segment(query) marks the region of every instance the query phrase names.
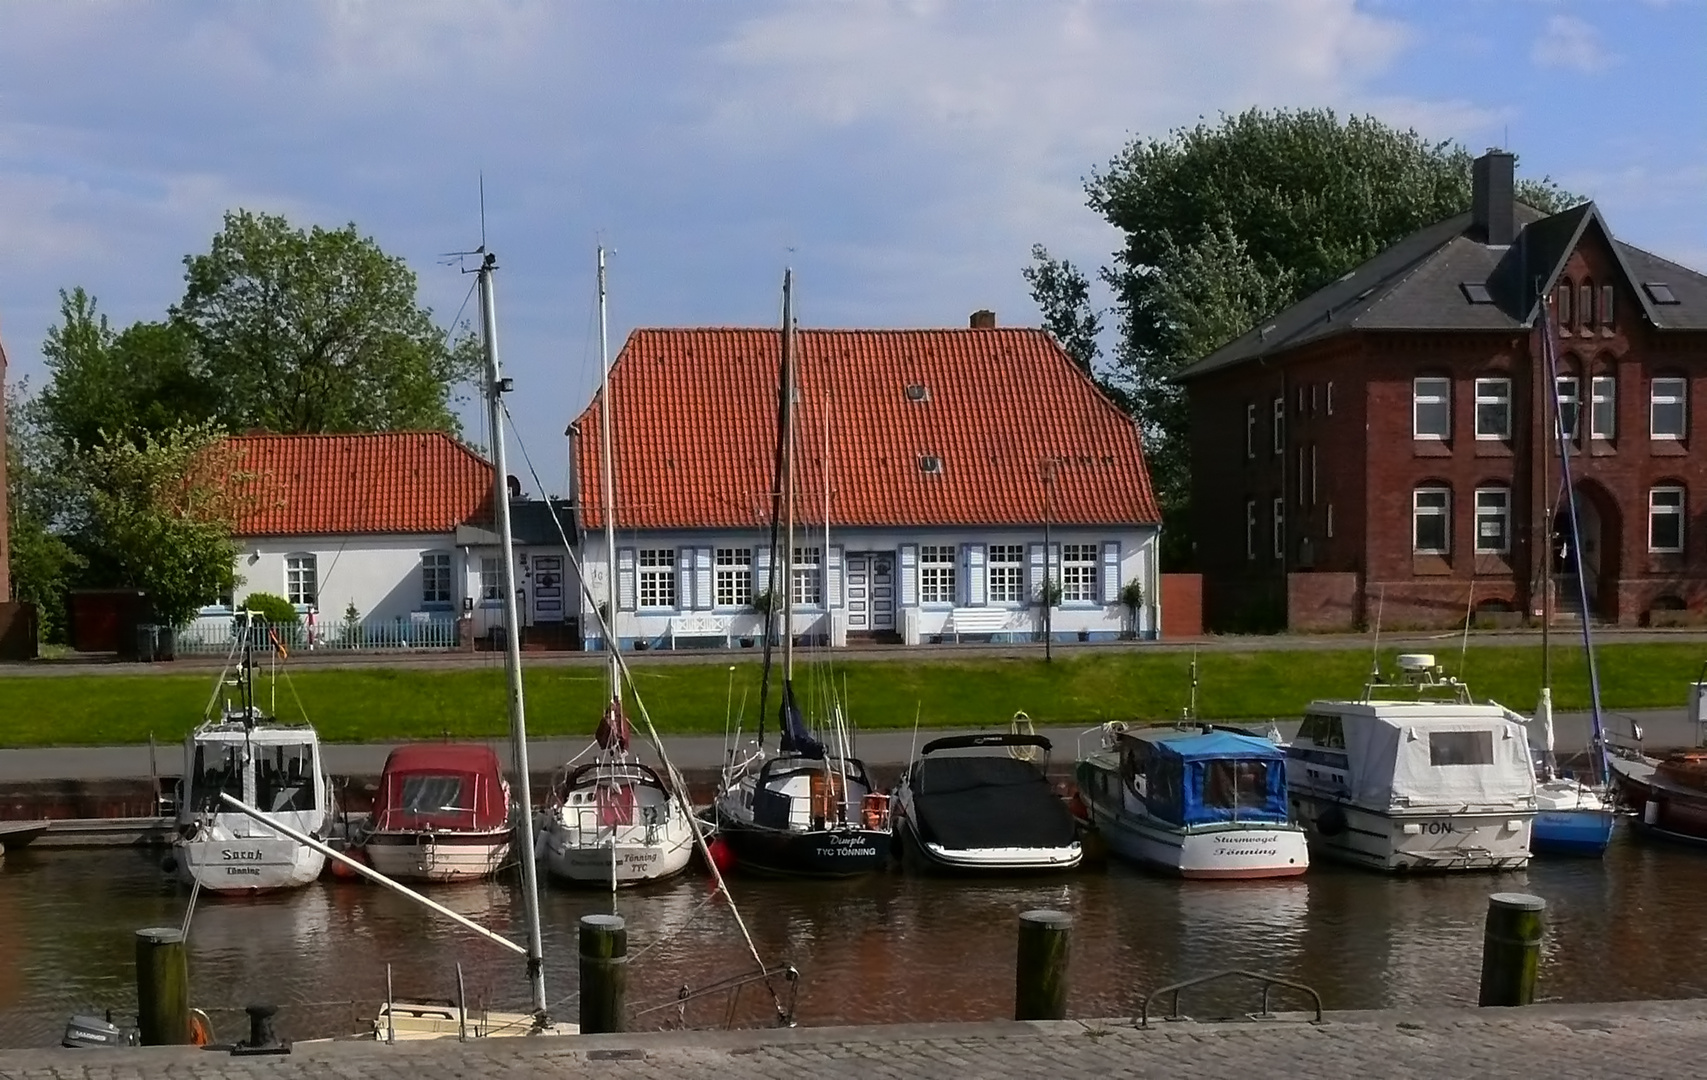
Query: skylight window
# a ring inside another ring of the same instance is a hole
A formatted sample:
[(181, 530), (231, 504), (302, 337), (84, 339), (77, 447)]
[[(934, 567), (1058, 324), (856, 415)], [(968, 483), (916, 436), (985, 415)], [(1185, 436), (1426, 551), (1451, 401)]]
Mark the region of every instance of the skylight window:
[(1645, 282), (1642, 286), (1654, 303), (1664, 305), (1671, 305), (1679, 303), (1668, 284), (1659, 282)]
[(928, 387), (921, 383), (916, 383), (905, 386), (905, 396), (909, 401), (918, 402), (927, 402), (931, 399)]
[(1494, 301), (1486, 285), (1478, 282), (1463, 282), (1460, 287), (1467, 300), (1472, 304), (1490, 304)]
[(919, 458), (919, 467), (921, 471), (929, 475), (940, 475), (943, 471), (943, 463), (941, 457), (934, 455), (924, 455)]

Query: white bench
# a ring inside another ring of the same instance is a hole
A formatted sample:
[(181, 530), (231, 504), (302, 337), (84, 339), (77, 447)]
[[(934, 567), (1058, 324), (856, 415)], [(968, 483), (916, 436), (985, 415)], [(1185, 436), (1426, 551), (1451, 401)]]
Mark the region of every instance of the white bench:
[(973, 608), (953, 608), (945, 631), (953, 634), (957, 643), (963, 634), (995, 634), (1009, 629), (1008, 625), (1014, 612), (1006, 608), (992, 607), (977, 607)]
[(677, 639), (686, 638), (704, 639), (709, 638), (721, 640), (726, 648), (731, 647), (731, 637), (728, 620), (724, 617), (706, 614), (690, 614), (671, 617), (669, 624), (670, 649), (675, 649)]

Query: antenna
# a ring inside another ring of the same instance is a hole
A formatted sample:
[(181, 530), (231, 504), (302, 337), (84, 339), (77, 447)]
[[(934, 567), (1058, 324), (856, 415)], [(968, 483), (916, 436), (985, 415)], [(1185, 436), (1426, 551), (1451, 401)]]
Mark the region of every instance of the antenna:
[(1465, 625), (1462, 637), (1460, 664), (1458, 675), (1459, 680), (1464, 678), (1467, 655), (1468, 638), (1473, 614), (1474, 582), (1473, 579), (1470, 584), (1467, 601)]
[(486, 249), (486, 217), (484, 195), (484, 186), (483, 169), (478, 175), (479, 207), (481, 242), (479, 250), (484, 253)]
[(1379, 641), (1384, 602), (1385, 585), (1383, 583), (1378, 594), (1378, 602), (1377, 615), (1374, 626), (1374, 632), (1372, 649), (1371, 683), (1379, 682), (1380, 675), (1379, 666)]

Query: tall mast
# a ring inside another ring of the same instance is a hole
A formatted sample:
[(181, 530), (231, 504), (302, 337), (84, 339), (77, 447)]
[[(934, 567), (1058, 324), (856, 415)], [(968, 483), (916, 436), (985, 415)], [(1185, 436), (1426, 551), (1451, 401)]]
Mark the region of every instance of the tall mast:
[(597, 254), (598, 310), (602, 373), (600, 418), (601, 428), (603, 509), (605, 542), (607, 556), (605, 638), (609, 690), (611, 701), (620, 699), (620, 674), (618, 666), (615, 627), (617, 607), (615, 502), (614, 487), (614, 451), (608, 334), (605, 250), (600, 245)]
[(785, 503), (785, 535), (782, 584), (784, 591), (783, 645), (784, 649), (784, 686), (791, 684), (793, 671), (792, 620), (792, 589), (794, 530), (794, 451), (793, 441), (794, 413), (794, 322), (792, 308), (792, 268), (785, 269), (783, 323), (783, 412), (784, 480), (782, 490)]
[[(1558, 422), (1555, 415), (1557, 385), (1548, 385), (1552, 377), (1550, 366), (1545, 360), (1549, 354), (1544, 343), (1542, 379), (1545, 391), (1544, 398), (1545, 434), (1543, 440), (1542, 503), (1544, 518), (1542, 533), (1544, 539), (1541, 556), (1542, 584), (1542, 685), (1545, 690), (1551, 686), (1550, 643), (1552, 564), (1554, 550), (1553, 531), (1555, 512), (1552, 502), (1550, 473), (1553, 440)], [(1543, 313), (1540, 321), (1543, 335), (1551, 335), (1551, 327), (1545, 313), (1548, 298), (1541, 298)]]
[(501, 547), (499, 562), (502, 570), (508, 691), (508, 707), (519, 810), (516, 826), (516, 842), (523, 873), (523, 895), (528, 931), (528, 971), (536, 1023), (543, 1024), (547, 1010), (545, 992), (538, 884), (531, 824), (532, 806), (518, 629), (519, 625), (512, 528), (508, 494), (502, 396), (510, 387), (510, 381), (501, 377), (498, 357), (492, 275), (495, 268), (495, 256), (488, 251), (483, 257), (478, 279), (481, 306), (483, 351), (486, 367), (494, 472), (494, 506)]

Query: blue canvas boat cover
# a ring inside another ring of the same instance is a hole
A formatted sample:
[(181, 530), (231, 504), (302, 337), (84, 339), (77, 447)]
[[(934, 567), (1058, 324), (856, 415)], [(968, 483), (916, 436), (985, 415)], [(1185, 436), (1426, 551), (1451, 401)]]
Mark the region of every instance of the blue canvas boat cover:
[(1145, 770), (1146, 801), (1152, 813), (1178, 825), (1186, 826), (1239, 821), (1283, 823), (1289, 821), (1284, 750), (1265, 739), (1218, 730), (1205, 733), (1144, 738), (1148, 748)]

